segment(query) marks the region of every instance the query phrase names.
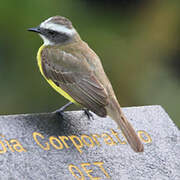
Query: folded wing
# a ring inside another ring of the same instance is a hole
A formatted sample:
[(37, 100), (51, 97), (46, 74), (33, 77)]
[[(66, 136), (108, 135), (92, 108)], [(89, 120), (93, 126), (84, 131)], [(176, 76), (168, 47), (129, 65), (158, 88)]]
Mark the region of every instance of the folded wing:
[(51, 48), (50, 50), (47, 46), (42, 52), (42, 68), (43, 72), (47, 79), (51, 80), (58, 86), (65, 91), (77, 102), (86, 108), (92, 111), (101, 117), (105, 117), (107, 114), (105, 107), (108, 103), (107, 93), (102, 85), (97, 79), (94, 73), (92, 68), (88, 65), (86, 60), (84, 56), (78, 53), (78, 57), (75, 53), (68, 53), (57, 48), (55, 49)]

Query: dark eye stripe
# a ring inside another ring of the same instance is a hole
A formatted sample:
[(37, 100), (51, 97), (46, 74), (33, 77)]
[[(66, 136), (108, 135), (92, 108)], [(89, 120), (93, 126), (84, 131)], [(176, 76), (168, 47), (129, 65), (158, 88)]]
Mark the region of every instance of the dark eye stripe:
[(48, 40), (56, 44), (61, 43), (63, 43), (69, 40), (70, 38), (67, 34), (59, 32), (54, 31), (50, 29), (41, 28), (41, 34), (45, 36)]
[(55, 35), (53, 34), (57, 34), (58, 33), (52, 30), (47, 30), (48, 34)]
[(46, 36), (51, 35), (49, 36), (56, 35), (59, 33), (55, 31), (49, 29), (41, 28), (41, 33)]

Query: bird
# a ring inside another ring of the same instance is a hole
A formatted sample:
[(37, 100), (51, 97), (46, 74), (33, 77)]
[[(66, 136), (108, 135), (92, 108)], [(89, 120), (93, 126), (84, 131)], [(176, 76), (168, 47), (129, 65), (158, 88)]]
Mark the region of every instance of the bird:
[(115, 94), (111, 84), (104, 70), (100, 59), (98, 55), (90, 48), (86, 42), (82, 40), (79, 34), (68, 18), (61, 16), (56, 15), (45, 20), (36, 27), (27, 29), (30, 31), (35, 32), (43, 39), (44, 43), (39, 49), (37, 55), (37, 61), (39, 69), (42, 75), (47, 81), (56, 91), (69, 100), (69, 103), (62, 109), (60, 111), (64, 110), (68, 105), (73, 104), (79, 105), (83, 107), (101, 117), (105, 117), (108, 116), (113, 119), (121, 130), (127, 141), (131, 147), (135, 152), (144, 152), (144, 147), (134, 129), (123, 113)]

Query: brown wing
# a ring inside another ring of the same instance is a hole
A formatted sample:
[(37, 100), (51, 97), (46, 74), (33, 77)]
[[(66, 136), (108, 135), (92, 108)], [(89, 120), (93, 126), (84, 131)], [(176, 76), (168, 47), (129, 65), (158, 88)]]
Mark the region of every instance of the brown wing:
[(107, 114), (105, 107), (108, 103), (107, 98), (107, 94), (104, 88), (94, 75), (93, 71), (82, 54), (77, 52), (71, 53), (63, 51), (59, 48), (55, 48), (45, 47), (42, 52), (42, 69), (47, 79), (51, 79), (55, 84), (65, 91), (78, 103), (102, 117), (105, 117)]

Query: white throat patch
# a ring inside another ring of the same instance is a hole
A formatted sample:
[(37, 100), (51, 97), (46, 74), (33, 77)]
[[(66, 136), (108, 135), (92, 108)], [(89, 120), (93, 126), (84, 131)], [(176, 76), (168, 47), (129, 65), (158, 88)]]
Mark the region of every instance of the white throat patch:
[(49, 40), (44, 36), (40, 34), (39, 34), (42, 39), (43, 39), (44, 43), (45, 46), (50, 45), (54, 45), (54, 43)]

